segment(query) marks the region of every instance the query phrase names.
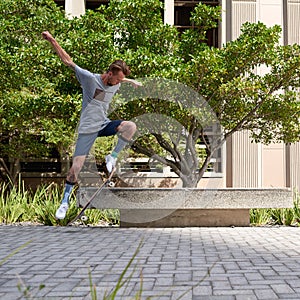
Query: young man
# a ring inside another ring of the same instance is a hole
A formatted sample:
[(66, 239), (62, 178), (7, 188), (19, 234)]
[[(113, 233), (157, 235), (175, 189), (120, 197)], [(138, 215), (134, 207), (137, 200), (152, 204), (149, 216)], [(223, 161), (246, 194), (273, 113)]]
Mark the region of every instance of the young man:
[(72, 166), (67, 175), (63, 198), (61, 204), (56, 213), (56, 218), (60, 219), (64, 219), (69, 206), (69, 197), (74, 186), (77, 181), (78, 175), (91, 148), (94, 142), (97, 137), (114, 135), (118, 133), (118, 141), (116, 146), (112, 153), (106, 156), (106, 164), (108, 172), (111, 172), (115, 166), (118, 154), (132, 138), (136, 130), (136, 124), (130, 121), (117, 120), (111, 121), (107, 116), (109, 105), (113, 97), (118, 90), (121, 82), (129, 82), (135, 86), (141, 86), (139, 82), (126, 78), (130, 72), (129, 68), (123, 60), (117, 60), (110, 65), (106, 73), (102, 74), (95, 74), (81, 68), (73, 62), (69, 54), (65, 52), (52, 35), (47, 31), (42, 33), (43, 38), (48, 41), (64, 64), (75, 71), (76, 76), (82, 88), (82, 107), (78, 131), (78, 136), (74, 153)]

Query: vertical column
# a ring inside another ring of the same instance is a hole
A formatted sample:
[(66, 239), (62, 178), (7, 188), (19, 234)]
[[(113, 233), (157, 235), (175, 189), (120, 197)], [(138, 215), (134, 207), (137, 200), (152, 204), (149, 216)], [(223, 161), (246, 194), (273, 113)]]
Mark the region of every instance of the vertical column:
[[(226, 143), (227, 152), (226, 175), (226, 187), (257, 187), (261, 185), (261, 172), (260, 145), (252, 143), (251, 142), (248, 131), (235, 133)], [(246, 22), (257, 22), (257, 4), (256, 0), (226, 0), (227, 24), (227, 30), (226, 37), (227, 41), (234, 40), (240, 35), (242, 24)]]
[(85, 14), (85, 0), (65, 0), (65, 10), (67, 18), (80, 17), (80, 16)]
[(232, 137), (230, 136), (226, 141), (226, 160), (225, 169), (226, 187), (233, 187), (233, 164), (232, 159), (233, 161), (232, 143)]
[(174, 25), (174, 0), (165, 0), (164, 3), (164, 23), (167, 24)]
[(289, 169), (290, 177), (290, 185), (292, 188), (296, 188), (299, 193), (300, 193), (300, 142), (290, 145)]
[(286, 31), (287, 39), (287, 43), (289, 44), (300, 43), (300, 29), (299, 31), (300, 23), (300, 0), (288, 0), (286, 10), (286, 26), (287, 30)]
[(257, 4), (256, 0), (233, 0), (231, 4), (231, 27), (232, 33), (231, 31), (231, 36), (233, 40), (237, 38), (240, 34), (241, 32), (240, 30), (243, 23), (248, 22), (253, 22), (251, 23), (257, 22)]
[[(285, 20), (285, 42), (291, 45), (295, 43), (300, 44), (300, 0), (288, 0), (284, 2), (284, 6), (285, 12), (284, 16)], [(287, 168), (286, 173), (287, 181), (287, 185), (292, 188), (296, 188), (300, 193), (300, 141), (286, 146), (287, 150)]]
[(242, 131), (234, 134), (232, 138), (232, 183), (233, 187), (258, 187), (261, 185), (258, 181), (260, 177), (258, 173), (262, 171), (261, 170), (259, 165), (260, 161), (258, 157), (259, 151), (259, 144), (251, 143), (250, 134), (248, 131)]

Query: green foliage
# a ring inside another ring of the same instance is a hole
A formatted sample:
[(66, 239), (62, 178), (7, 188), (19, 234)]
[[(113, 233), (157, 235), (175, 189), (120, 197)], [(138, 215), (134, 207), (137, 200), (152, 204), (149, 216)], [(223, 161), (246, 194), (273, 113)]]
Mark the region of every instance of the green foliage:
[(178, 34), (176, 28), (163, 23), (161, 12), (162, 8), (162, 2), (155, 0), (139, 0), (121, 1), (115, 0), (110, 2), (105, 14), (106, 18), (112, 25), (114, 32), (114, 44), (121, 57), (130, 65), (133, 76), (139, 78), (150, 76), (155, 77), (165, 77), (169, 78), (176, 77), (178, 73), (178, 67), (180, 63), (180, 59), (178, 51), (179, 47)]
[(97, 209), (89, 209), (87, 210), (86, 210), (85, 214), (87, 218), (87, 223), (90, 224), (98, 224), (100, 220), (101, 221), (107, 224), (114, 225), (118, 225), (119, 223), (120, 217), (119, 210), (113, 209), (101, 209), (103, 210)]
[[(88, 10), (86, 14), (80, 18), (76, 18), (69, 21), (68, 22), (66, 31), (59, 32), (58, 41), (67, 52), (70, 53), (75, 62), (82, 67), (96, 73), (105, 72), (109, 64), (118, 57), (119, 54), (115, 48), (113, 39), (114, 33), (112, 24), (107, 21), (104, 14), (100, 12), (96, 12)], [(76, 86), (78, 91), (78, 85), (75, 80), (74, 82), (70, 81), (69, 74), (66, 74), (69, 76), (64, 76), (64, 80), (63, 84), (67, 87), (69, 92), (73, 90), (71, 84)], [(43, 47), (50, 47), (46, 43)], [(61, 79), (59, 79), (60, 84), (62, 84)], [(59, 85), (62, 89), (63, 85)], [(54, 36), (56, 36), (54, 31)]]
[(299, 226), (300, 222), (300, 209), (299, 202), (300, 204), (300, 199), (299, 195), (295, 194), (294, 206), (293, 208), (265, 209), (250, 209), (250, 223), (254, 225), (281, 225), (290, 226), (295, 225)]
[(62, 189), (55, 185), (51, 185), (47, 186), (39, 186), (37, 190), (34, 194), (31, 201), (31, 206), (34, 212), (34, 216), (30, 219), (35, 220), (39, 223), (47, 226), (62, 225), (66, 225), (69, 220), (73, 219), (76, 215), (78, 210), (76, 207), (76, 201), (74, 198), (74, 193), (71, 197), (70, 206), (65, 219), (63, 220), (57, 220), (55, 217), (55, 213), (57, 209), (60, 204), (62, 192)]
[(250, 224), (261, 225), (269, 224), (270, 220), (270, 215), (269, 210), (265, 209), (251, 209), (250, 212)]
[(69, 153), (70, 144), (73, 139), (74, 129), (78, 121), (80, 106), (80, 101), (77, 93), (65, 94), (57, 88), (61, 85), (62, 74), (60, 67), (61, 63), (54, 57), (51, 48), (45, 47), (45, 43), (41, 38), (41, 32), (47, 29), (51, 31), (58, 27), (63, 32), (68, 22), (64, 16), (64, 12), (60, 10), (52, 0), (40, 0), (18, 1), (5, 0), (0, 2), (0, 50), (2, 54), (0, 60), (0, 71), (2, 79), (0, 85), (0, 150), (1, 156), (8, 157), (12, 160), (27, 157), (49, 157), (54, 148), (64, 157)]
[(164, 54), (168, 46), (172, 49), (173, 46), (169, 43), (177, 33), (169, 26), (164, 26), (161, 15), (162, 4), (160, 1), (148, 0), (121, 1), (113, 0), (109, 4), (106, 14), (107, 19), (110, 20), (113, 25), (115, 34), (114, 37), (114, 41), (122, 54), (128, 50), (137, 50), (138, 48), (151, 49), (151, 52)]
[(299, 223), (300, 223), (300, 195), (299, 193), (295, 195), (296, 199), (294, 203), (294, 213), (295, 221)]
[(289, 226), (297, 224), (298, 221), (295, 217), (295, 212), (300, 208), (295, 206), (293, 209), (256, 209), (251, 210), (250, 215), (250, 222), (251, 224), (262, 225), (282, 225)]
[(18, 188), (14, 187), (7, 193), (7, 186), (3, 185), (1, 189), (0, 200), (0, 223), (4, 223), (7, 224), (19, 222), (23, 218), (27, 211), (27, 200), (28, 192), (24, 190), (24, 186), (20, 183)]
[[(73, 135), (69, 129), (76, 126), (79, 115), (78, 110), (80, 103), (80, 98), (76, 94), (73, 99), (71, 96), (67, 96), (63, 99), (53, 88), (44, 86), (44, 88), (40, 90), (38, 94), (34, 91), (24, 88), (19, 91), (6, 92), (5, 96), (5, 100), (2, 105), (3, 111), (1, 139), (11, 141), (8, 143), (0, 143), (0, 150), (2, 155), (17, 158), (23, 158), (27, 156), (34, 157), (48, 157), (55, 147), (63, 157), (68, 153), (70, 154), (70, 146), (73, 140)], [(56, 113), (59, 109), (60, 114)], [(66, 119), (66, 115), (70, 116)]]
[[(41, 224), (49, 226), (65, 226), (78, 215), (79, 209), (76, 205), (75, 190), (71, 198), (70, 205), (64, 220), (57, 220), (55, 217), (55, 213), (61, 202), (63, 190), (62, 187), (55, 184), (43, 185), (39, 186), (35, 192), (26, 190), (24, 186), (20, 181), (18, 185), (11, 188), (7, 184), (1, 183), (0, 186), (0, 223), (9, 224), (24, 222), (29, 222), (35, 224)], [(87, 221), (88, 224), (96, 225), (100, 222), (118, 225), (120, 217), (118, 210), (96, 210), (92, 209), (86, 211)]]
[[(190, 62), (188, 68), (189, 72), (183, 74), (183, 78), (205, 97), (218, 116), (219, 122), (223, 127), (226, 137), (239, 130), (250, 130), (254, 140), (267, 144), (273, 141), (296, 142), (299, 137), (299, 103), (296, 90), (299, 86), (300, 49), (299, 45), (285, 46), (279, 46), (279, 40), (281, 29), (278, 25), (269, 28), (263, 23), (259, 22), (255, 24), (245, 23), (242, 28), (242, 32), (238, 39), (227, 43), (222, 49), (206, 48), (199, 51)], [(264, 67), (265, 71), (260, 75), (257, 71), (257, 67)], [(284, 88), (286, 93), (281, 93)]]
[(199, 3), (195, 8), (192, 14), (191, 18), (191, 22), (194, 26), (194, 29), (189, 29), (183, 32), (181, 36), (180, 43), (180, 51), (182, 56), (186, 61), (190, 61), (193, 56), (203, 51), (207, 47), (205, 43), (206, 41), (206, 34), (209, 29), (217, 28), (218, 23), (221, 19), (221, 7), (219, 6), (214, 7)]
[[(101, 6), (97, 11), (88, 11), (81, 18), (67, 19), (61, 9), (51, 0), (2, 0), (0, 4), (0, 154), (12, 160), (27, 157), (49, 157), (54, 147), (62, 158), (70, 155), (80, 111), (80, 87), (73, 73), (61, 63), (49, 45), (41, 37), (41, 32), (48, 29), (78, 65), (97, 73), (103, 72), (114, 59), (123, 58), (131, 67), (131, 77), (167, 78), (186, 84), (204, 98), (215, 113), (224, 132), (224, 139), (219, 141), (219, 146), (236, 131), (249, 130), (254, 141), (266, 143), (282, 141), (286, 143), (298, 141), (300, 136), (298, 89), (300, 85), (300, 45), (281, 46), (279, 42), (281, 31), (279, 26), (268, 27), (260, 22), (254, 24), (244, 23), (239, 38), (224, 45), (219, 49), (205, 45), (207, 31), (216, 27), (220, 19), (221, 7), (198, 4), (190, 17), (194, 28), (180, 35), (174, 26), (164, 24), (162, 18), (162, 2), (158, 0), (146, 0), (110, 1), (108, 7)], [(153, 156), (153, 152), (160, 154), (160, 161), (172, 167), (179, 161), (190, 174), (186, 174), (178, 168), (178, 174), (186, 186), (196, 186), (216, 148), (207, 147), (207, 157), (200, 166), (190, 162), (197, 159), (196, 144), (203, 141), (203, 125), (195, 119), (191, 111), (183, 111), (182, 107), (166, 101), (156, 101), (145, 97), (120, 107), (113, 114), (119, 118), (131, 119), (142, 113), (162, 112), (182, 124), (189, 134), (189, 143), (174, 159), (166, 160), (165, 156), (172, 157), (177, 150), (163, 135), (151, 137), (152, 148), (143, 140), (138, 142), (134, 150), (141, 154)], [(97, 153), (102, 160), (104, 151), (112, 145), (105, 140)], [(183, 158), (189, 151), (194, 156), (189, 162)]]
[(64, 21), (64, 16), (63, 12), (59, 10), (53, 1), (49, 0), (37, 0), (21, 1), (5, 0), (0, 3), (1, 18), (0, 19), (0, 30), (1, 52), (0, 67), (2, 78), (0, 85), (2, 91), (7, 91), (13, 89), (19, 90), (21, 86), (29, 84), (33, 81), (37, 81), (36, 76), (41, 80), (47, 71), (41, 64), (44, 60), (46, 54), (41, 47), (42, 42), (40, 38), (40, 33), (46, 28), (53, 29)]

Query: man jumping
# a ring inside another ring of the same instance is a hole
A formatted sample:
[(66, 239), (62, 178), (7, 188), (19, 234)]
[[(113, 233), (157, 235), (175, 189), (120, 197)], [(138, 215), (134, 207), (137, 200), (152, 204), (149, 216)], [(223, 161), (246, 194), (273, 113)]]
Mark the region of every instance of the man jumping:
[(106, 73), (102, 74), (95, 74), (76, 65), (68, 54), (48, 31), (42, 33), (43, 38), (49, 42), (63, 63), (74, 71), (79, 82), (82, 88), (82, 105), (78, 133), (72, 165), (67, 175), (63, 198), (60, 206), (56, 212), (56, 219), (64, 219), (69, 206), (69, 197), (74, 186), (77, 181), (79, 173), (89, 152), (97, 137), (106, 136), (110, 136), (118, 134), (118, 142), (112, 153), (106, 156), (106, 166), (109, 174), (115, 166), (117, 157), (119, 153), (127, 144), (132, 138), (136, 130), (136, 124), (130, 121), (118, 120), (111, 121), (107, 116), (109, 105), (113, 97), (120, 87), (121, 82), (129, 82), (135, 86), (140, 86), (141, 84), (134, 80), (125, 78), (130, 74), (129, 68), (123, 60), (117, 60), (110, 65)]

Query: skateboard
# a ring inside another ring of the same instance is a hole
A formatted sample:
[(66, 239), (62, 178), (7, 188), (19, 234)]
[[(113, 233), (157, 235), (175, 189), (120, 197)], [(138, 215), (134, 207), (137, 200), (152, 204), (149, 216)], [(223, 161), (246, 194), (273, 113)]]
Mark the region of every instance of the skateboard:
[(70, 225), (80, 218), (83, 221), (87, 221), (87, 217), (84, 214), (85, 210), (89, 207), (91, 203), (98, 194), (102, 191), (104, 187), (108, 186), (109, 187), (114, 187), (115, 185), (116, 184), (112, 181), (111, 180), (116, 170), (115, 167), (111, 172), (107, 178), (95, 192), (90, 198), (87, 203), (83, 206), (81, 210), (75, 218), (70, 221), (67, 225), (68, 226)]

